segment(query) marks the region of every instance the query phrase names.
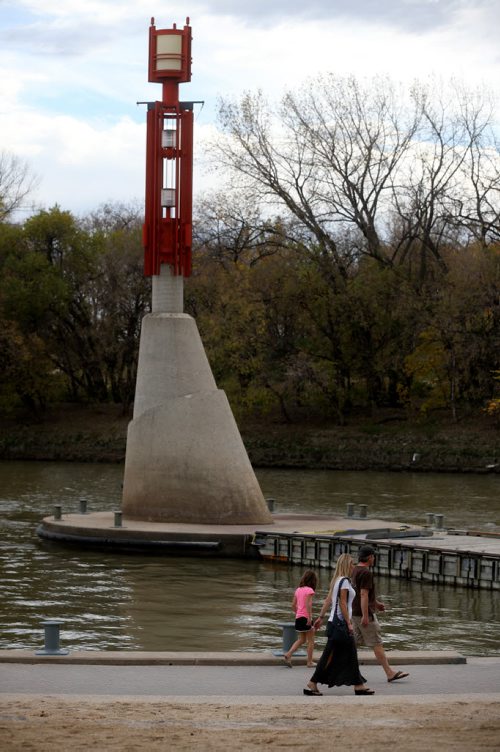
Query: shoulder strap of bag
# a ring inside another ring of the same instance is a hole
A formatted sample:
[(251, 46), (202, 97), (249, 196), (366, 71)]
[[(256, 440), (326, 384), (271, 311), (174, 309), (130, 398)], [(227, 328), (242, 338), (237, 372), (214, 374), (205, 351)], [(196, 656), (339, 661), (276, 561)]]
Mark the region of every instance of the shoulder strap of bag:
[(334, 612), (334, 616), (339, 614), (337, 610), (338, 608), (339, 597), (342, 584), (344, 580), (348, 579), (347, 577), (343, 577), (339, 582), (338, 587), (336, 600)]

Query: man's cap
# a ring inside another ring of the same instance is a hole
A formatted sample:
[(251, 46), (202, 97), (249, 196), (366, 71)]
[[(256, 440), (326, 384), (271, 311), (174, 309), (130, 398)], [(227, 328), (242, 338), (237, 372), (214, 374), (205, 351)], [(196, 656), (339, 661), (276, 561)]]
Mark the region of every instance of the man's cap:
[(358, 552), (358, 559), (361, 560), (366, 560), (369, 556), (374, 555), (375, 555), (376, 551), (375, 551), (374, 547), (373, 547), (369, 545), (365, 545), (361, 546)]

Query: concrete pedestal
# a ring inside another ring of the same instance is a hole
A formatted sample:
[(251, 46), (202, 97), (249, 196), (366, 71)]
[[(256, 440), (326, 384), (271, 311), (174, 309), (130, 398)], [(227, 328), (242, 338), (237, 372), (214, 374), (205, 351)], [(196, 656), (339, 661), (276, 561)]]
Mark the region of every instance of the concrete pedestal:
[(144, 318), (142, 325), (134, 415), (128, 430), (122, 509), (125, 518), (162, 522), (178, 522), (208, 524), (272, 524), (272, 519), (250, 463), (225, 393), (217, 388), (194, 319), (184, 313), (152, 313)]

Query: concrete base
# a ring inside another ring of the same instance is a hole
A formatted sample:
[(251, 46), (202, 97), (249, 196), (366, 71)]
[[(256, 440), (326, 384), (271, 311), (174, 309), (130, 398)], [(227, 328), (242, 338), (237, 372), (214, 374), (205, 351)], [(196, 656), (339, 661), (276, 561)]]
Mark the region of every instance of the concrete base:
[(270, 524), (272, 520), (249, 460), (225, 394), (220, 389), (173, 399), (144, 413), (129, 425), (122, 510), (127, 518), (163, 522), (183, 522), (203, 524)]
[[(350, 519), (323, 515), (272, 514), (272, 525), (267, 528), (268, 533), (262, 533), (263, 527), (255, 524), (193, 524), (137, 520), (125, 517), (119, 527), (114, 526), (114, 512), (94, 512), (85, 514), (62, 513), (60, 520), (47, 516), (37, 528), (37, 534), (44, 539), (58, 543), (115, 552), (137, 552), (179, 556), (196, 556), (224, 558), (262, 558), (262, 543), (267, 537), (283, 534), (297, 536), (311, 536), (315, 534), (328, 536), (351, 533), (362, 535), (371, 529), (380, 528), (382, 524), (398, 529), (401, 523), (389, 523), (378, 520), (366, 520), (354, 526)], [(285, 556), (276, 556), (276, 560), (286, 560)]]
[(136, 419), (145, 412), (167, 403), (172, 399), (203, 392), (215, 391), (217, 387), (194, 319), (189, 315), (182, 313), (153, 313), (145, 316), (142, 321), (133, 418)]
[(225, 394), (217, 388), (194, 319), (183, 313), (154, 313), (145, 317), (142, 326), (134, 416), (128, 431), (122, 506), (124, 518), (160, 522), (176, 522), (223, 525), (240, 524), (272, 524), (272, 519), (252, 468)]
[[(174, 530), (171, 526), (160, 523), (128, 520), (119, 528), (113, 527), (110, 513), (97, 513), (85, 524), (76, 519), (76, 515), (67, 515), (63, 525), (46, 517), (36, 530), (39, 537), (55, 543), (116, 553), (137, 553), (172, 556), (231, 558), (259, 558), (259, 549), (254, 543), (255, 535), (249, 525), (247, 531), (232, 529), (236, 526), (220, 526), (203, 526), (199, 529)], [(149, 526), (146, 530), (143, 525)]]

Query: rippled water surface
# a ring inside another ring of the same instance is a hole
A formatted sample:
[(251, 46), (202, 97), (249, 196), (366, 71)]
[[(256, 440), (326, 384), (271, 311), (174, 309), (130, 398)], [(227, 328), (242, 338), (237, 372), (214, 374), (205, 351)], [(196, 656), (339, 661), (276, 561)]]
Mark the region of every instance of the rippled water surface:
[[(0, 648), (39, 648), (43, 643), (42, 619), (62, 619), (61, 644), (73, 649), (204, 650), (267, 650), (281, 646), (279, 622), (291, 620), (289, 606), (300, 568), (254, 561), (218, 560), (111, 554), (62, 547), (38, 539), (34, 531), (41, 518), (52, 512), (53, 504), (60, 503), (65, 511), (79, 511), (79, 498), (86, 497), (90, 511), (119, 509), (123, 466), (116, 465), (58, 463), (0, 462), (0, 578), (2, 594), (0, 601)], [(276, 498), (276, 511), (344, 513), (346, 503), (367, 504), (369, 516), (423, 524), (426, 512), (443, 512), (448, 526), (469, 527), (500, 526), (500, 479), (496, 476), (472, 476), (314, 471), (262, 470), (257, 473), (265, 495)], [(389, 609), (381, 618), (387, 648), (454, 649), (466, 654), (500, 654), (498, 627), (500, 607), (498, 592), (451, 588), (379, 577), (377, 590)], [(317, 605), (328, 586), (330, 572), (321, 570)]]

